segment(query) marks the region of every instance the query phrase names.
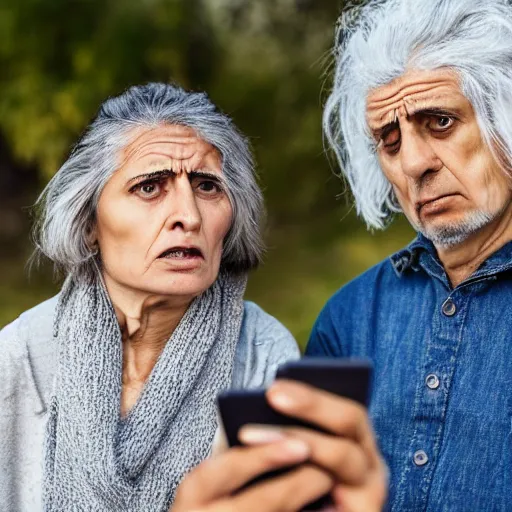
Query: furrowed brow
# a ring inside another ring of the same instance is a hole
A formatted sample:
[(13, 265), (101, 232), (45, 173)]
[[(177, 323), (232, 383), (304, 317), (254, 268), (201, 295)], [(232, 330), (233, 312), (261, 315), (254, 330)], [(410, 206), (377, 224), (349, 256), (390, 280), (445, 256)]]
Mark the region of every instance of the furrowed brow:
[(199, 170), (195, 170), (197, 171), (191, 171), (187, 174), (192, 178), (201, 177), (210, 179), (214, 181), (221, 182), (222, 180), (220, 176), (218, 174), (207, 171)]
[[(433, 106), (425, 108), (420, 107), (416, 108), (408, 106), (407, 120), (419, 115), (432, 116), (460, 117), (464, 114), (458, 108), (446, 108)], [(395, 129), (399, 128), (399, 121), (394, 121), (396, 122), (389, 123), (380, 128), (370, 130), (376, 140), (383, 138), (390, 134)]]
[(416, 116), (417, 115), (438, 116), (457, 117), (462, 115), (459, 109), (453, 108), (448, 108), (436, 107), (432, 107), (422, 108), (412, 108), (410, 112), (408, 113), (408, 117)]
[(166, 177), (177, 174), (175, 172), (169, 169), (164, 169), (156, 171), (139, 175), (132, 178), (128, 180), (127, 184), (129, 184), (135, 181), (143, 179), (148, 179)]
[(384, 138), (392, 132), (397, 129), (399, 129), (399, 125), (398, 121), (393, 121), (395, 122), (389, 123), (380, 128), (371, 131), (373, 135), (376, 140), (378, 140)]

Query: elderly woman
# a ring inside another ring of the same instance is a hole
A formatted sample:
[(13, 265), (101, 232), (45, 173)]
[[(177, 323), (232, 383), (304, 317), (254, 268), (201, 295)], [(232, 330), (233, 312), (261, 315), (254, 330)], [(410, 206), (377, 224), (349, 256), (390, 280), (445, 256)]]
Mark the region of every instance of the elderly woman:
[[(243, 301), (247, 272), (257, 266), (261, 258), (260, 223), (262, 199), (254, 177), (252, 160), (246, 142), (227, 117), (217, 110), (204, 94), (188, 93), (172, 85), (154, 84), (133, 88), (103, 104), (97, 116), (40, 198), (36, 230), (37, 252), (49, 258), (67, 276), (60, 294), (24, 314), (0, 333), (0, 467), (0, 510), (31, 512), (44, 511), (166, 511), (175, 499), (177, 488), (185, 474), (209, 455), (217, 426), (215, 396), (225, 388), (264, 386), (270, 382), (279, 363), (298, 356), (297, 346), (286, 328), (254, 304)], [(247, 480), (264, 470), (308, 459), (311, 449), (305, 440), (282, 440), (273, 446), (257, 446), (229, 452), (215, 462), (192, 473), (175, 509), (183, 511), (226, 498)], [(313, 483), (296, 508), (333, 487), (333, 480), (325, 470), (306, 468), (301, 477)], [(214, 491), (199, 483), (221, 478)]]

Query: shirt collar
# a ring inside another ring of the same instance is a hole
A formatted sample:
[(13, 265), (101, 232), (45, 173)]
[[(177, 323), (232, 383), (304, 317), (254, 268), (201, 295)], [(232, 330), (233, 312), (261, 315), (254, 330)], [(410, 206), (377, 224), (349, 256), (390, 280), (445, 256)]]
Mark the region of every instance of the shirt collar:
[[(393, 267), (399, 278), (409, 269), (417, 271), (420, 267), (419, 262), (419, 258), (422, 253), (425, 253), (430, 262), (436, 266), (442, 266), (437, 255), (437, 252), (432, 242), (425, 237), (419, 232), (417, 236), (407, 247), (395, 253), (390, 258)], [(512, 268), (512, 241), (506, 244), (488, 258), (473, 275), (472, 278), (487, 275), (496, 274), (508, 270)]]
[(417, 237), (407, 246), (389, 257), (393, 267), (398, 276), (401, 277), (403, 273), (410, 269), (417, 270), (418, 268), (418, 258), (420, 253), (424, 251), (430, 254), (433, 258), (437, 259), (437, 253), (433, 244), (419, 232)]

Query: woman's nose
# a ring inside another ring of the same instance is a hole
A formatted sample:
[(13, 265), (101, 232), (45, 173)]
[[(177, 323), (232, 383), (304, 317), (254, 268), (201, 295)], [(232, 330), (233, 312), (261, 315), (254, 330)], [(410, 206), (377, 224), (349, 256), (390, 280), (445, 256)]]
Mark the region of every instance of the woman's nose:
[(168, 218), (165, 225), (169, 229), (181, 229), (187, 232), (196, 231), (200, 229), (202, 222), (201, 214), (197, 204), (197, 200), (189, 180), (187, 172), (183, 172), (174, 179), (172, 190), (167, 199), (168, 211)]

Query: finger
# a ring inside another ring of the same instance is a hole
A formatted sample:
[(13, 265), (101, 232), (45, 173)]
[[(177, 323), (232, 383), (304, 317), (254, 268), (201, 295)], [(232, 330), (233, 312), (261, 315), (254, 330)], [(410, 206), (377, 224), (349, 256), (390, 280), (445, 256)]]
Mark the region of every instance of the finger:
[(349, 439), (322, 433), (306, 428), (283, 428), (268, 426), (255, 426), (247, 425), (240, 430), (239, 437), (244, 444), (255, 445), (267, 442), (279, 435), (294, 439), (298, 439), (306, 443), (310, 449), (309, 462), (313, 462), (333, 475), (339, 483), (344, 483), (350, 485), (361, 485), (366, 479), (370, 464), (367, 456), (361, 445)]
[(290, 439), (255, 447), (236, 447), (217, 457), (204, 461), (191, 472), (184, 480), (178, 489), (177, 500), (182, 503), (193, 504), (193, 506), (200, 506), (238, 490), (242, 486), (261, 474), (277, 469), (298, 464), (306, 460), (309, 455), (309, 448), (303, 441)]
[(272, 407), (284, 414), (295, 417), (318, 426), (324, 430), (336, 435), (350, 438), (362, 445), (371, 461), (372, 466), (378, 464), (378, 453), (372, 429), (368, 418), (366, 409), (358, 403), (295, 381), (278, 380), (267, 391), (267, 399)]
[(343, 485), (337, 486), (333, 489), (332, 494), (336, 506), (344, 512), (359, 512), (364, 510), (366, 512), (380, 512), (383, 508), (385, 504), (387, 495), (387, 486), (384, 479), (377, 473), (373, 473), (369, 478), (367, 483), (363, 486), (347, 486)]
[(385, 505), (388, 493), (389, 479), (389, 471), (383, 459), (380, 459), (377, 467), (369, 472), (365, 483), (361, 486), (336, 485), (331, 492), (336, 507), (346, 512), (359, 512), (362, 510), (369, 512), (374, 512), (381, 511)]
[(346, 437), (350, 437), (359, 440), (365, 434), (364, 429), (366, 422), (366, 412), (365, 408), (353, 401), (324, 391), (305, 384), (289, 380), (277, 380), (269, 389), (266, 395), (270, 405), (279, 411), (317, 425), (325, 430), (337, 435), (342, 434)]
[(241, 492), (233, 498), (233, 510), (248, 512), (295, 512), (302, 509), (306, 505), (326, 494), (330, 491), (334, 483), (332, 477), (327, 473), (314, 466), (308, 465), (303, 465), (281, 476), (256, 484)]

